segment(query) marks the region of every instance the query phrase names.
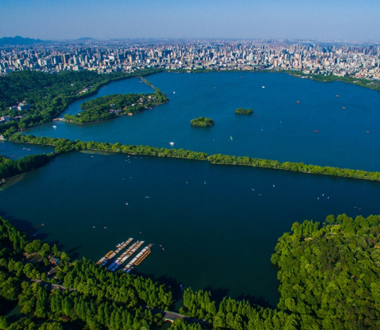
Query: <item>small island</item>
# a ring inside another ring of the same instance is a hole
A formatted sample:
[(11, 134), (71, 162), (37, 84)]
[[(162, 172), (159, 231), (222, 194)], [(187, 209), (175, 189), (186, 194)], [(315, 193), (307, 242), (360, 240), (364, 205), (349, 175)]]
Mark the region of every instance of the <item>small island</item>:
[(190, 122), (191, 125), (195, 127), (210, 127), (214, 125), (215, 123), (212, 119), (204, 117), (197, 117), (199, 118), (192, 119)]
[(242, 108), (238, 108), (235, 110), (235, 114), (242, 115), (249, 115), (253, 114), (254, 110), (253, 112), (253, 109), (246, 109)]
[(121, 94), (109, 95), (94, 99), (81, 104), (82, 112), (74, 115), (65, 114), (64, 118), (66, 122), (78, 124), (90, 123), (114, 118), (119, 116), (132, 115), (147, 109), (151, 109), (154, 107), (162, 104), (168, 102), (167, 96), (158, 90), (156, 92), (151, 94)]

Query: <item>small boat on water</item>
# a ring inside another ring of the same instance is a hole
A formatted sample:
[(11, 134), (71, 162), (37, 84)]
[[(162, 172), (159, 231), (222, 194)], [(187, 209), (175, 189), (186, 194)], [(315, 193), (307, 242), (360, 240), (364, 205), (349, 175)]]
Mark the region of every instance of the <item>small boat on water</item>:
[(172, 142), (168, 143), (172, 146), (174, 145), (174, 142)]
[(319, 131), (318, 130), (314, 130), (314, 133), (319, 133)]
[(265, 86), (262, 86), (263, 89), (265, 89)]
[(54, 125), (51, 127), (55, 129), (58, 127)]

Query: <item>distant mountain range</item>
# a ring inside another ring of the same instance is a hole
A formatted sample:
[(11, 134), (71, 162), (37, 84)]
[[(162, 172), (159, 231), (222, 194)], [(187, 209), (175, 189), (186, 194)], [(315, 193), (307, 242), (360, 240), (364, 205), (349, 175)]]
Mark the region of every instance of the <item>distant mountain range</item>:
[(0, 46), (9, 45), (27, 45), (39, 43), (47, 43), (48, 41), (37, 39), (24, 38), (20, 36), (15, 36), (17, 37), (8, 37), (0, 38)]
[[(1, 46), (10, 45), (28, 45), (42, 43), (50, 43), (53, 41), (49, 41), (38, 39), (24, 38), (20, 36), (17, 36), (13, 37), (6, 37), (0, 38), (0, 48)], [(78, 42), (95, 41), (96, 39), (88, 37), (84, 37), (74, 40), (71, 41), (74, 42)]]
[(91, 41), (96, 40), (96, 39), (89, 37), (83, 37), (75, 40), (78, 41)]

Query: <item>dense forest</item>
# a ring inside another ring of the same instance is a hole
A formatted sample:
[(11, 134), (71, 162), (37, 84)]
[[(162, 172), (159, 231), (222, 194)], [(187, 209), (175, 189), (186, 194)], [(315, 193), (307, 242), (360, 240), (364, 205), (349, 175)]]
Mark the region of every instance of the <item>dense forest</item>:
[(380, 229), (380, 216), (370, 216), (366, 218), (359, 216), (353, 219), (344, 214), (335, 217), (331, 215), (326, 218), (327, 224), (322, 225), (318, 222), (308, 221), (293, 224), (291, 233), (284, 234), (279, 240), (275, 253), (272, 257), (272, 262), (279, 267), (278, 278), (281, 284), (279, 289), (281, 296), (278, 308), (285, 311), (297, 315), (301, 329), (380, 329), (380, 323), (380, 241), (379, 237)]
[(129, 115), (142, 111), (146, 109), (150, 109), (161, 104), (168, 102), (169, 99), (164, 94), (157, 90), (155, 93), (149, 94), (119, 94), (109, 95), (94, 99), (81, 104), (81, 108), (83, 111), (75, 115), (70, 115), (66, 114), (64, 117), (65, 121), (72, 123), (89, 123), (114, 118), (118, 116)]
[[(0, 116), (7, 115), (13, 118), (19, 116), (26, 116), (0, 124), (0, 134), (5, 134), (7, 136), (18, 130), (48, 122), (59, 115), (71, 103), (76, 100), (96, 93), (98, 89), (112, 81), (159, 72), (161, 70), (151, 70), (145, 69), (138, 72), (128, 74), (119, 72), (106, 74), (99, 74), (89, 71), (82, 71), (78, 72), (70, 71), (65, 71), (55, 74), (51, 74), (33, 71), (23, 71), (12, 73), (0, 78)], [(24, 101), (32, 107), (28, 110), (21, 111), (15, 110), (10, 110), (9, 107), (13, 107), (22, 102)]]
[[(98, 267), (91, 261), (84, 259), (71, 262), (69, 256), (64, 252), (58, 251), (57, 246), (51, 246), (38, 240), (28, 241), (26, 235), (12, 226), (9, 222), (0, 217), (0, 329), (79, 329), (83, 328), (90, 329), (144, 329), (155, 328), (163, 323), (163, 317), (155, 310), (164, 310), (173, 303), (172, 293), (162, 285), (135, 275), (130, 275), (122, 272), (114, 273), (108, 271), (103, 267)], [(20, 305), (21, 311), (25, 316), (16, 319), (3, 316), (16, 305)], [(49, 262), (50, 257), (58, 257), (60, 263), (53, 265)], [(57, 271), (53, 276), (48, 274), (54, 267)]]
[(242, 115), (252, 115), (254, 111), (252, 110), (254, 109), (246, 109), (242, 108), (238, 108), (235, 110), (235, 114)]
[[(380, 244), (380, 216), (370, 216), (366, 218), (359, 216), (353, 219), (344, 214), (336, 217), (329, 215), (324, 224), (307, 220), (300, 224), (294, 222), (291, 233), (285, 233), (279, 240), (271, 259), (272, 263), (279, 268), (278, 272), (280, 299), (276, 309), (267, 309), (251, 306), (247, 301), (236, 301), (230, 298), (224, 298), (218, 307), (208, 291), (194, 292), (187, 288), (184, 293), (182, 313), (208, 321), (213, 329), (245, 329), (252, 330), (276, 329), (335, 330), (380, 329)], [(177, 329), (186, 329), (184, 326)]]
[(192, 119), (190, 122), (191, 125), (195, 127), (210, 127), (214, 125), (215, 123), (212, 119), (204, 117), (197, 117), (199, 118)]
[(30, 171), (44, 165), (50, 161), (55, 155), (53, 154), (42, 154), (38, 155), (29, 155), (22, 158), (18, 160), (12, 160), (0, 155), (0, 179), (11, 177), (22, 173)]
[(380, 172), (371, 172), (362, 170), (344, 169), (329, 166), (307, 165), (303, 163), (287, 162), (282, 163), (274, 160), (269, 160), (249, 157), (224, 155), (219, 154), (213, 155), (209, 155), (205, 153), (173, 148), (160, 148), (145, 146), (123, 145), (119, 143), (112, 144), (108, 143), (73, 141), (66, 139), (59, 138), (39, 137), (31, 135), (14, 134), (8, 139), (12, 142), (36, 144), (54, 146), (56, 153), (74, 151), (83, 151), (88, 150), (141, 155), (190, 159), (208, 161), (212, 164), (231, 165), (247, 166), (289, 171), (310, 174), (315, 174), (357, 179), (372, 181), (380, 181)]
[[(209, 291), (200, 290), (196, 292), (187, 287), (183, 293), (183, 306), (178, 311), (189, 318), (175, 321), (170, 330), (230, 329), (239, 330), (333, 330), (379, 329), (380, 325), (380, 216), (358, 217), (354, 219), (343, 214), (336, 217), (329, 215), (324, 224), (306, 220), (302, 224), (294, 222), (290, 233), (285, 233), (279, 240), (271, 260), (278, 269), (280, 300), (275, 309), (252, 305), (246, 300), (239, 301), (226, 297), (216, 302)], [(29, 241), (24, 233), (12, 226), (7, 220), (0, 217), (0, 329), (58, 330), (63, 329), (155, 329), (164, 322), (161, 311), (168, 309), (174, 301), (172, 294), (166, 287), (149, 279), (119, 271), (114, 273), (86, 259), (72, 261), (67, 253), (59, 251), (56, 245), (52, 246), (39, 240)], [(22, 315), (16, 316), (5, 316), (17, 304)], [(59, 263), (51, 264), (51, 257), (59, 258)], [(53, 268), (56, 272), (50, 275)]]

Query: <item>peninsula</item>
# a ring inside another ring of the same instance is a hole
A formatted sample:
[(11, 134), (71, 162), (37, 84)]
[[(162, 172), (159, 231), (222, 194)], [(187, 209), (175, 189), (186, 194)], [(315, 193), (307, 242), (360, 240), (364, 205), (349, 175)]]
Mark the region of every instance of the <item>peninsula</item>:
[(169, 101), (166, 95), (158, 90), (154, 93), (150, 94), (120, 94), (108, 95), (85, 102), (80, 106), (83, 111), (75, 115), (70, 115), (66, 114), (64, 118), (66, 122), (78, 124), (91, 123), (114, 118), (119, 116), (132, 115), (147, 109), (152, 109), (152, 108), (165, 103)]

